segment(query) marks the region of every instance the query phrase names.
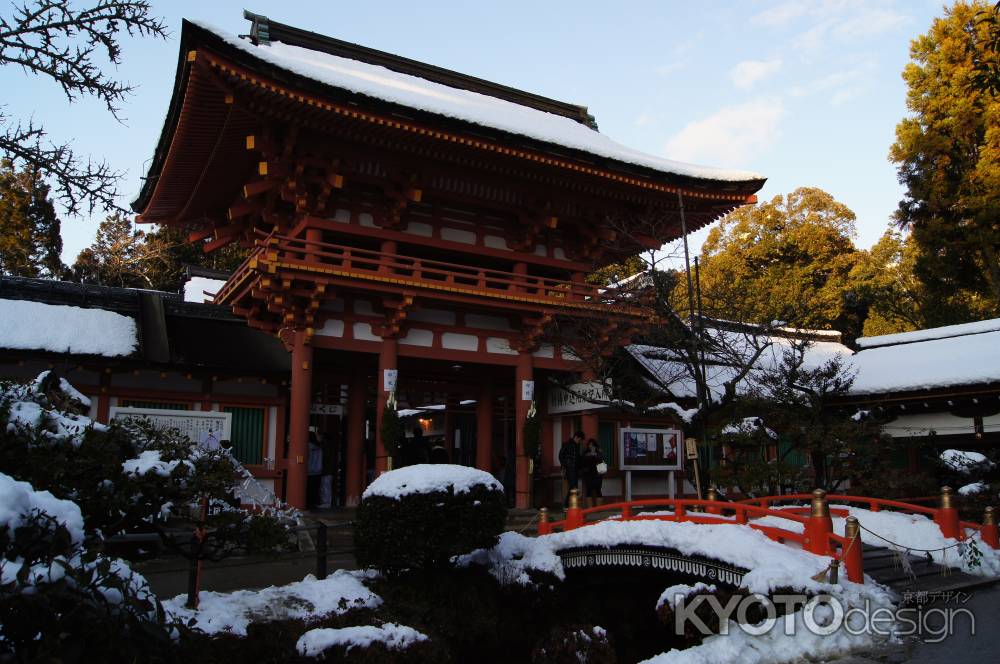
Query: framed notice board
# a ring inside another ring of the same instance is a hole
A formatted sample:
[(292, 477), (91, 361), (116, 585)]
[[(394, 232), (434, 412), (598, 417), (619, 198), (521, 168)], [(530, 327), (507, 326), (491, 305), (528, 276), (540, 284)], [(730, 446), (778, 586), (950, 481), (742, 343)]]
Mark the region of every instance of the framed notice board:
[(683, 466), (683, 431), (676, 429), (621, 428), (619, 434), (619, 450), (622, 470), (681, 470)]

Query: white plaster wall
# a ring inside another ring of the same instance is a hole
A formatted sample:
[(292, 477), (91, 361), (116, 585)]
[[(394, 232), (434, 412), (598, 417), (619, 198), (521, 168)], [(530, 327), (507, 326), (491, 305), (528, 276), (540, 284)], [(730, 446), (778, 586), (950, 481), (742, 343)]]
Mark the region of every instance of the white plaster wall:
[(938, 435), (974, 433), (974, 419), (957, 417), (947, 413), (921, 413), (910, 415), (902, 415), (883, 426), (883, 431), (893, 437), (927, 436), (932, 429)]
[(488, 337), (486, 341), (486, 346), (487, 352), (492, 353), (511, 355), (516, 355), (519, 353), (511, 347), (508, 339), (500, 337)]
[(509, 250), (506, 239), (502, 237), (493, 235), (486, 235), (484, 238), (484, 243), (486, 247), (505, 250)]
[(345, 328), (344, 321), (335, 319), (329, 319), (324, 323), (323, 327), (318, 329), (315, 333), (320, 336), (339, 337), (343, 337)]
[(353, 337), (358, 340), (381, 341), (381, 337), (375, 335), (372, 331), (371, 325), (369, 323), (357, 322), (353, 325)]
[(533, 354), (534, 357), (545, 358), (554, 358), (554, 346), (550, 344), (541, 344), (539, 348)]
[(457, 242), (465, 244), (476, 244), (476, 234), (470, 231), (446, 227), (441, 228), (441, 235), (442, 239), (449, 241)]
[(411, 234), (424, 237), (433, 237), (433, 226), (424, 222), (409, 221), (405, 229), (405, 232)]
[(455, 333), (444, 333), (442, 336), (442, 345), (444, 348), (458, 350), (475, 351), (478, 347), (478, 338), (474, 335)]
[(407, 331), (406, 336), (400, 339), (398, 343), (402, 344), (427, 347), (431, 347), (433, 343), (434, 332), (430, 330), (416, 328), (412, 328)]

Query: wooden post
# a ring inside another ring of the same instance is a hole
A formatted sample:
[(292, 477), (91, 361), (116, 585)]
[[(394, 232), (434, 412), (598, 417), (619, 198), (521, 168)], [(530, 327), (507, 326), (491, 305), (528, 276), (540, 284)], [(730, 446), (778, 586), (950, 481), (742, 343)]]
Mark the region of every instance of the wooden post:
[(488, 381), (484, 381), (480, 386), (477, 397), (476, 408), (476, 467), (481, 470), (492, 473), (493, 465), (493, 393), (492, 386)]
[(525, 444), (524, 427), (532, 400), (523, 398), (524, 382), (533, 381), (533, 357), (529, 352), (521, 351), (518, 356), (515, 374), (515, 427), (516, 471), (516, 496), (515, 505), (517, 509), (525, 509), (530, 507), (531, 500), (530, 495), (531, 483), (530, 461), (525, 451)]
[(998, 537), (998, 528), (996, 522), (994, 508), (988, 505), (985, 509), (981, 533), (981, 537), (986, 544), (994, 549), (1000, 548), (1000, 537)]
[(806, 536), (805, 549), (815, 554), (830, 555), (830, 541), (829, 536), (832, 532), (832, 523), (827, 502), (825, 498), (826, 492), (821, 489), (816, 489), (813, 493), (810, 516), (805, 531)]
[(358, 506), (364, 486), (364, 438), (366, 399), (366, 388), (365, 373), (361, 370), (356, 368), (353, 374), (348, 388), (347, 425), (346, 472), (345, 482), (346, 504), (350, 506)]
[(957, 508), (954, 507), (952, 497), (952, 489), (947, 486), (941, 488), (940, 506), (938, 510), (935, 519), (943, 536), (947, 538), (957, 539), (961, 539), (961, 532), (959, 524), (959, 516)]
[(290, 410), (290, 440), (288, 458), (287, 502), (292, 506), (299, 509), (306, 509), (306, 493), (309, 425), (312, 384), (312, 371), (313, 351), (306, 330), (295, 330), (292, 352)]
[(391, 468), (391, 463), (382, 437), (381, 424), (388, 394), (385, 384), (385, 371), (397, 369), (398, 340), (394, 338), (383, 338), (380, 349), (377, 380), (378, 386), (376, 405), (376, 455), (375, 464), (376, 476)]
[(863, 560), (863, 546), (860, 534), (860, 525), (856, 517), (850, 516), (846, 518), (845, 529), (845, 537), (848, 541), (842, 555), (846, 569), (847, 577), (850, 582), (864, 583)]

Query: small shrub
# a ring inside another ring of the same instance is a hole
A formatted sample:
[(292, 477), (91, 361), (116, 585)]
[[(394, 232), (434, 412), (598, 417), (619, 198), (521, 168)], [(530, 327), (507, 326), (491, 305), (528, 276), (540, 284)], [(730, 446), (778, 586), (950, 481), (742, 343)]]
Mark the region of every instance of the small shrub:
[[(492, 486), (475, 484), (466, 493), (441, 490), (425, 493), (413, 493), (394, 498), (381, 495), (366, 496), (359, 507), (355, 524), (355, 547), (358, 563), (362, 566), (371, 566), (387, 573), (397, 573), (407, 569), (438, 569), (448, 567), (452, 557), (478, 549), (495, 547), (506, 520), (505, 495)], [(412, 465), (407, 470), (422, 468)]]
[(572, 626), (560, 626), (553, 628), (547, 636), (536, 648), (532, 654), (531, 663), (536, 664), (614, 664), (618, 661), (614, 650), (611, 646), (606, 631), (599, 627), (576, 625)]

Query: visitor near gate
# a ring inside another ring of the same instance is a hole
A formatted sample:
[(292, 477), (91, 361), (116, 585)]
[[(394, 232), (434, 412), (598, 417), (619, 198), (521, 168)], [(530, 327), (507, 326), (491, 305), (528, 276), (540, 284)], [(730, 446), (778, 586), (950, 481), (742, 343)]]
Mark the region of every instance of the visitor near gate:
[(584, 496), (588, 507), (593, 507), (602, 503), (602, 493), (603, 473), (607, 471), (607, 466), (597, 442), (593, 437), (587, 440), (586, 447), (579, 459), (579, 475), (583, 485)]
[(316, 427), (310, 425), (309, 430), (307, 481), (307, 505), (314, 506), (320, 502), (320, 498), (319, 494), (321, 477), (323, 469), (323, 450), (317, 435)]
[(581, 431), (577, 431), (572, 438), (565, 442), (559, 452), (559, 460), (562, 467), (565, 480), (567, 484), (564, 499), (564, 508), (568, 509), (569, 503), (569, 496), (571, 491), (578, 488), (579, 476), (579, 463), (581, 451), (580, 446), (585, 438), (585, 434)]

